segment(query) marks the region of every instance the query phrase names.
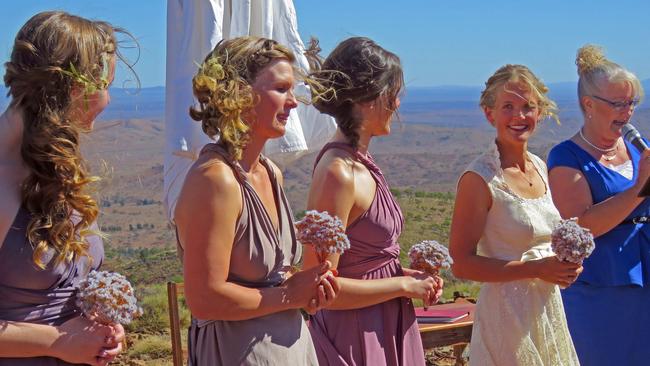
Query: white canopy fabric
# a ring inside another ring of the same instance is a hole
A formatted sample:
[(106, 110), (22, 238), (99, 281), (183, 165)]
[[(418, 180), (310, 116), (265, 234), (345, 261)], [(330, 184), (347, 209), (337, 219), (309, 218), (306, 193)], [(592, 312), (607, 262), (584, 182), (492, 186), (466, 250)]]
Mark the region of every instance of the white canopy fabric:
[[(164, 200), (168, 218), (173, 224), (173, 211), (186, 174), (203, 145), (212, 141), (201, 131), (200, 124), (189, 117), (188, 110), (194, 103), (191, 80), (197, 70), (197, 66), (220, 40), (249, 35), (271, 38), (289, 47), (297, 57), (297, 66), (308, 71), (308, 63), (304, 55), (304, 46), (298, 32), (296, 14), (292, 0), (167, 0), (167, 34), (165, 130), (166, 138), (164, 168)], [(337, 128), (332, 118), (319, 113), (314, 107), (301, 104), (290, 113), (285, 137), (271, 140), (265, 146), (265, 154), (276, 160), (286, 163), (300, 154), (320, 149)], [(296, 86), (296, 94), (309, 95), (308, 89), (302, 84)]]

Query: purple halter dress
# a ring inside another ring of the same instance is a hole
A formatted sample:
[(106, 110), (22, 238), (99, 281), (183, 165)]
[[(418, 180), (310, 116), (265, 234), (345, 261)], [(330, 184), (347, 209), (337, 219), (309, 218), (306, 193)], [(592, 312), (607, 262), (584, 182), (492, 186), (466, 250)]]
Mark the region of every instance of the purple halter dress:
[[(409, 298), (400, 297), (382, 303), (359, 309), (343, 310), (321, 310), (311, 319), (310, 328), (320, 365), (352, 366), (371, 365), (378, 366), (387, 365), (425, 365), (424, 353), (412, 303)], [(342, 143), (329, 143), (321, 151), (316, 160), (315, 166), (327, 150), (331, 148), (342, 149), (349, 152), (360, 162), (366, 166), (376, 183), (375, 197), (368, 210), (348, 225), (346, 232), (352, 247), (340, 257), (338, 268), (339, 277), (359, 279), (376, 279), (402, 276), (403, 272), (399, 260), (400, 247), (397, 241), (403, 226), (403, 216), (400, 208), (391, 193), (384, 176), (369, 154), (367, 158), (349, 145)]]
[[(57, 326), (81, 314), (75, 303), (76, 291), (75, 287), (88, 273), (92, 269), (98, 269), (103, 261), (104, 252), (102, 240), (97, 236), (86, 237), (89, 244), (88, 255), (93, 258), (92, 264), (88, 257), (75, 258), (69, 263), (63, 263), (57, 266), (53, 265), (54, 250), (48, 250), (41, 260), (48, 265), (43, 271), (32, 262), (33, 249), (26, 236), (26, 229), (31, 214), (21, 207), (0, 249), (0, 322), (5, 321), (25, 322)], [(36, 366), (62, 366), (71, 364), (52, 357), (38, 357), (34, 358), (0, 358), (0, 366), (8, 365), (17, 366), (25, 365)]]

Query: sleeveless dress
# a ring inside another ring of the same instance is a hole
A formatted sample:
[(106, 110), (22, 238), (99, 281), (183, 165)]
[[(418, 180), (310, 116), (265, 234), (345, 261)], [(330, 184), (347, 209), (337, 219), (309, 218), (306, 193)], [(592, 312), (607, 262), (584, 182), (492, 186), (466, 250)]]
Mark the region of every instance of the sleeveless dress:
[[(20, 208), (0, 249), (0, 321), (16, 321), (57, 326), (81, 314), (80, 310), (76, 305), (76, 285), (93, 269), (98, 269), (103, 261), (104, 252), (101, 238), (97, 236), (86, 236), (89, 245), (88, 254), (92, 260), (85, 256), (73, 258), (71, 262), (53, 266), (54, 250), (49, 250), (42, 258), (47, 265), (43, 271), (32, 262), (33, 248), (27, 237), (26, 230), (31, 216), (26, 209)], [(0, 358), (0, 365), (60, 366), (72, 364), (51, 357), (37, 357), (33, 358)]]
[[(189, 365), (201, 366), (262, 365), (292, 365), (300, 366), (317, 365), (315, 351), (305, 322), (299, 310), (295, 309), (271, 314), (253, 319), (233, 321), (193, 319), (189, 331), (188, 343)], [(207, 144), (200, 154), (215, 154), (223, 157), (225, 162), (231, 167), (241, 187), (243, 205), (241, 215), (237, 221), (230, 263), (230, 269), (227, 281), (251, 288), (260, 288), (278, 286), (284, 281), (284, 276), (291, 266), (297, 264), (301, 255), (301, 246), (296, 242), (291, 210), (282, 188), (277, 181), (274, 170), (264, 156), (260, 156), (260, 162), (266, 169), (272, 183), (279, 220), (279, 229), (277, 233), (260, 198), (247, 180), (241, 166), (230, 158), (223, 146), (216, 144)]]
[[(375, 366), (390, 365), (425, 365), (424, 353), (412, 302), (408, 298), (400, 297), (382, 303), (359, 309), (343, 310), (321, 310), (310, 320), (310, 328), (320, 365), (352, 366), (371, 365)], [(346, 233), (351, 243), (350, 249), (341, 255), (337, 269), (340, 277), (359, 279), (376, 279), (402, 276), (403, 272), (399, 260), (400, 247), (397, 241), (403, 227), (403, 217), (400, 208), (391, 193), (384, 177), (370, 155), (364, 156), (347, 144), (339, 143), (329, 143), (321, 151), (315, 162), (315, 166), (326, 151), (331, 148), (342, 149), (351, 153), (356, 159), (367, 167), (376, 183), (376, 193), (369, 209), (347, 227)]]
[[(579, 364), (567, 325), (562, 302), (558, 286), (538, 279), (528, 279), (515, 281), (483, 283), (478, 297), (470, 346), (470, 365), (484, 365), (567, 366)], [(552, 228), (561, 217), (551, 200), (545, 164), (534, 154), (528, 154), (547, 187), (545, 194), (539, 198), (527, 199), (519, 197), (506, 184), (500, 164), (499, 153), (496, 144), (492, 143), (488, 151), (473, 161), (466, 170), (476, 173), (485, 180), (492, 196), (492, 206), (488, 213), (484, 232), (478, 244), (477, 251), (479, 255), (509, 261), (529, 261), (554, 255), (550, 246)]]
[[(632, 223), (633, 218), (650, 216), (650, 199), (644, 199), (623, 222), (608, 232), (596, 238), (594, 252), (583, 263), (584, 271), (572, 286), (562, 291), (568, 324), (580, 361), (586, 365), (644, 365), (650, 363), (650, 348), (647, 343), (650, 338), (650, 313), (648, 309), (650, 302), (650, 223)], [(640, 154), (634, 146), (625, 141), (633, 166), (633, 175), (631, 180), (600, 163), (573, 141), (567, 140), (552, 148), (548, 159), (549, 169), (561, 166), (572, 168), (581, 172), (589, 185), (594, 205), (632, 187), (637, 178)]]

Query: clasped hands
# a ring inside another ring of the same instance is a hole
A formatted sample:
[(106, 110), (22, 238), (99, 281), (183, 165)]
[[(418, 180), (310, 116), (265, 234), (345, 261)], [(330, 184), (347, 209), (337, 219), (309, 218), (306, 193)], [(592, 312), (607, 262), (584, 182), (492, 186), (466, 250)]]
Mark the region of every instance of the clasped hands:
[(319, 310), (328, 306), (333, 303), (340, 289), (338, 282), (333, 274), (331, 270), (332, 266), (331, 262), (326, 261), (318, 265), (295, 273), (289, 277), (284, 281), (283, 285), (287, 290), (289, 298), (300, 307), (310, 314), (314, 314)]

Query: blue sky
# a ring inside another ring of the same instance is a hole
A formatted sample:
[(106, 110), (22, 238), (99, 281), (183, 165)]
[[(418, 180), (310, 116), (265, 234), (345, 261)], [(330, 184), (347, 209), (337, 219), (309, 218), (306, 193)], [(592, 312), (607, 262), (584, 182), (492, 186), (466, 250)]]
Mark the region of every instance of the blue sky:
[[(425, 0), (294, 0), (301, 34), (305, 41), (311, 34), (319, 37), (325, 53), (330, 50), (340, 41), (350, 36), (361, 35), (370, 37), (402, 58), (408, 85), (417, 86), (440, 85), (480, 85), (499, 66), (505, 63), (524, 63), (547, 82), (573, 81), (577, 79), (574, 63), (576, 49), (587, 42), (604, 46), (610, 59), (627, 67), (642, 79), (650, 78), (650, 2), (642, 0), (547, 0), (543, 1), (489, 0), (465, 0), (447, 1)], [(3, 11), (0, 15), (0, 60), (8, 59), (14, 34), (30, 16), (39, 11), (50, 9), (60, 9), (91, 18), (102, 19), (127, 29), (138, 38), (142, 50), (141, 60), (136, 69), (144, 87), (164, 85), (166, 0), (19, 0), (3, 3)]]

